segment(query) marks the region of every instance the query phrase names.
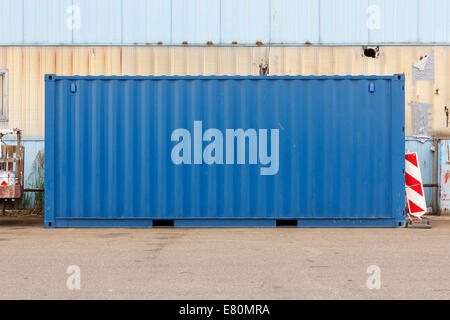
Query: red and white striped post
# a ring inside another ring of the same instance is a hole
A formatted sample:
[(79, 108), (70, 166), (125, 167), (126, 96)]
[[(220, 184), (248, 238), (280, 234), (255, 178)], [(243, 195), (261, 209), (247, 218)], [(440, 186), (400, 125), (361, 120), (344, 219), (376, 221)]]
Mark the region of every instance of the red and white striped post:
[(407, 205), (410, 215), (411, 215), (419, 219), (427, 212), (427, 210), (423, 187), (421, 173), (417, 153), (413, 152), (414, 153), (407, 153), (405, 156), (405, 173), (406, 191)]

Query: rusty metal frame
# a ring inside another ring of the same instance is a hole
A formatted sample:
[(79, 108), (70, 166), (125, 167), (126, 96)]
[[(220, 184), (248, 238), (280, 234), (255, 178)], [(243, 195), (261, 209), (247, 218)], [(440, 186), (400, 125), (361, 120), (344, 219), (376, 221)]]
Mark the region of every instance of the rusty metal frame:
[(5, 204), (8, 202), (14, 202), (15, 206), (20, 206), (24, 189), (24, 147), (22, 143), (22, 130), (18, 129), (13, 129), (17, 136), (17, 145), (8, 145), (0, 138), (2, 152), (0, 158), (0, 169), (4, 170), (13, 171), (18, 181), (18, 184), (9, 186), (0, 186), (0, 202), (3, 203), (3, 213), (5, 208)]

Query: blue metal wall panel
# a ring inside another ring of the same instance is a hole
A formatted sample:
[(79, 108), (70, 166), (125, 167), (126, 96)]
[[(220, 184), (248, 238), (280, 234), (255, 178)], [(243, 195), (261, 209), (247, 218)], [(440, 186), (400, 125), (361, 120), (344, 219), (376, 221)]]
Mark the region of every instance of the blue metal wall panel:
[(181, 43), (184, 41), (195, 44), (204, 44), (209, 41), (216, 43), (220, 43), (220, 13), (221, 15), (220, 1), (216, 0), (198, 0), (192, 1), (176, 0), (172, 0), (172, 4), (173, 8), (172, 13), (172, 20), (173, 42), (176, 43)]
[(419, 42), (424, 43), (450, 43), (450, 1), (446, 0), (419, 0), (418, 16), (420, 20), (418, 29), (419, 37)]
[(270, 15), (270, 0), (248, 0), (244, 1), (238, 0), (230, 0), (221, 2), (221, 39), (223, 43), (227, 43), (229, 44), (235, 41), (239, 44), (255, 44), (256, 41), (261, 41), (264, 43), (270, 43)]
[[(152, 219), (176, 219), (178, 225), (187, 225), (180, 220), (222, 220), (225, 225), (237, 219), (251, 221), (261, 226), (260, 220), (296, 219), (301, 227), (303, 218), (307, 226), (346, 226), (396, 226), (403, 221), (404, 199), (404, 96), (402, 76), (368, 77), (358, 76), (338, 77), (228, 77), (224, 76), (174, 77), (70, 77), (46, 76), (46, 226), (134, 226), (151, 225)], [(226, 129), (255, 129), (259, 144), (246, 140), (244, 164), (229, 164), (237, 161), (237, 144), (233, 148), (235, 156), (228, 159)], [(192, 138), (191, 146), (178, 153), (175, 148), (179, 140), (173, 137), (175, 129), (186, 128)], [(209, 142), (206, 129), (217, 128), (223, 135), (215, 133), (216, 152), (207, 153)], [(208, 154), (223, 158), (227, 164), (206, 164)], [(264, 145), (267, 141), (267, 151), (274, 159), (271, 164), (263, 165)], [(184, 164), (177, 164), (175, 156), (186, 156)], [(202, 131), (196, 131), (195, 121), (201, 121)], [(273, 171), (264, 176), (264, 168), (273, 166)], [(269, 129), (265, 140), (261, 129)], [(253, 154), (257, 163), (250, 164)], [(270, 135), (278, 131), (279, 138)]]
[[(73, 0), (73, 5), (78, 7), (80, 11), (80, 17), (81, 19), (79, 28), (76, 27), (72, 29), (73, 35), (73, 44), (118, 44), (123, 43), (122, 34), (122, 0)], [(135, 25), (136, 29), (141, 28), (139, 23)]]
[(294, 0), (271, 0), (271, 43), (280, 43), (293, 44), (291, 43), (303, 44), (308, 42), (313, 43), (320, 43), (320, 38), (319, 29), (317, 26), (317, 21), (320, 21), (320, 13), (319, 1), (301, 0), (300, 1)]
[[(448, 0), (243, 0), (64, 0), (1, 0), (0, 8), (1, 45), (45, 44), (78, 44), (123, 45), (155, 43), (160, 41), (167, 45), (181, 45), (185, 40), (189, 43), (205, 45), (207, 41), (228, 45), (235, 41), (242, 45), (255, 45), (255, 41), (261, 41), (265, 44), (280, 44), (303, 45), (307, 42), (326, 45), (397, 44), (450, 44), (450, 5)], [(70, 10), (72, 5), (80, 9), (81, 28), (70, 29), (67, 23), (74, 14)], [(378, 23), (368, 23), (374, 19), (379, 19)]]
[(24, 18), (23, 14), (24, 10), (23, 3), (22, 1), (5, 0), (7, 1), (0, 1), (0, 43), (8, 45), (10, 44), (23, 43), (23, 28)]
[(444, 215), (449, 215), (450, 211), (450, 140), (439, 140), (439, 168), (438, 175), (439, 195), (438, 200), (439, 214)]
[(156, 43), (160, 42), (167, 44), (172, 42), (171, 18), (171, 1), (149, 0), (129, 0), (124, 2), (123, 3), (123, 43)]
[(24, 12), (24, 28), (23, 41), (27, 44), (33, 44), (46, 43), (51, 44), (72, 43), (72, 31), (69, 27), (71, 20), (70, 20), (72, 0), (25, 0), (24, 2), (26, 9)]
[(368, 0), (320, 0), (320, 41), (324, 43), (337, 44), (342, 44), (347, 43), (351, 39), (352, 42), (361, 43), (368, 43), (367, 12), (368, 4)]
[[(432, 150), (433, 144), (433, 140), (420, 141), (416, 139), (412, 138), (407, 138), (405, 145), (407, 151), (412, 152), (417, 152), (422, 176), (422, 180), (424, 184), (433, 184), (433, 167), (434, 151)], [(433, 188), (424, 188), (425, 198), (427, 205), (427, 207), (431, 207), (433, 202)]]
[(372, 0), (372, 5), (377, 5), (380, 9), (380, 18), (381, 20), (379, 28), (375, 28), (369, 29), (370, 33), (370, 43), (386, 43), (390, 44), (403, 43), (410, 43), (419, 42), (418, 33), (419, 28), (418, 13), (418, 0), (409, 0)]

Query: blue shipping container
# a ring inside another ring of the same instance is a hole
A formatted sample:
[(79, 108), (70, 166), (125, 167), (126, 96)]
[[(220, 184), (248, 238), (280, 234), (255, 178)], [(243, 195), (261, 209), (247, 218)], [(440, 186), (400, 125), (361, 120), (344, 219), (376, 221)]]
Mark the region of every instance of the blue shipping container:
[(114, 76), (64, 76), (46, 75), (45, 222), (46, 227), (150, 227), (167, 225), (178, 227), (270, 227), (285, 225), (304, 227), (398, 227), (404, 223), (405, 194), (404, 187), (404, 76), (174, 76), (122, 77)]

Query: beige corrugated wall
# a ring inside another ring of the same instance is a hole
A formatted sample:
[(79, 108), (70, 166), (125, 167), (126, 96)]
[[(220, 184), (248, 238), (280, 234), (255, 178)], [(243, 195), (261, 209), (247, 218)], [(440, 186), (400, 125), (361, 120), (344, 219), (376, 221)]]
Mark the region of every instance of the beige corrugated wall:
[[(377, 58), (364, 57), (362, 47), (0, 47), (0, 69), (9, 69), (8, 115), (9, 121), (0, 123), (0, 128), (23, 128), (25, 136), (44, 137), (44, 74), (52, 73), (60, 75), (207, 75), (259, 75), (261, 67), (267, 64), (269, 75), (367, 75), (371, 74), (386, 75), (403, 72), (406, 76), (406, 135), (425, 134), (429, 128), (444, 128), (448, 126), (448, 118), (446, 107), (450, 107), (450, 46), (432, 47), (415, 46), (401, 47), (391, 47), (381, 47)], [(414, 64), (425, 56), (434, 57), (428, 63), (428, 69), (434, 62), (434, 67), (415, 79)], [(419, 108), (412, 117), (413, 105), (425, 105), (424, 109)]]

